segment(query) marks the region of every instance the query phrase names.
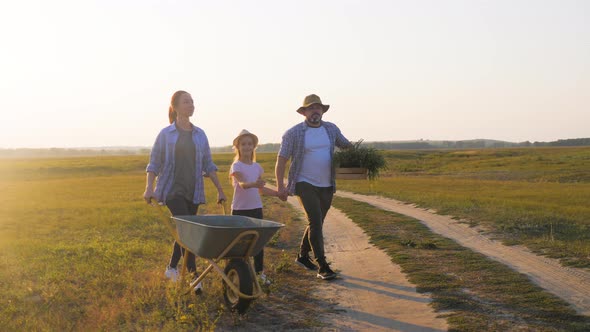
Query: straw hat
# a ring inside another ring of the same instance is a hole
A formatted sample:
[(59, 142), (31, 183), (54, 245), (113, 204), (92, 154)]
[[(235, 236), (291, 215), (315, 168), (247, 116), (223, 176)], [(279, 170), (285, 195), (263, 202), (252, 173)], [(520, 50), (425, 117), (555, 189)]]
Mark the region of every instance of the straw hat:
[(238, 136), (233, 140), (233, 146), (236, 147), (238, 146), (239, 139), (244, 136), (251, 136), (255, 147), (258, 145), (258, 137), (247, 130), (246, 129), (242, 129)]
[(320, 97), (314, 94), (313, 94), (306, 96), (303, 102), (303, 105), (298, 109), (297, 110), (298, 113), (303, 114), (303, 112), (304, 108), (308, 107), (314, 104), (319, 104), (322, 106), (323, 110), (324, 113), (328, 111), (330, 105), (326, 105), (322, 104)]

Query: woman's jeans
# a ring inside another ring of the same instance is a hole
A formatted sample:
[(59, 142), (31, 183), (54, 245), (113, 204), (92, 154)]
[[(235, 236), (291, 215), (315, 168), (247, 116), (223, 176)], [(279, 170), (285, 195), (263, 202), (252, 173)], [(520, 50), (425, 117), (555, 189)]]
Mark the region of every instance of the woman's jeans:
[[(184, 215), (196, 215), (198, 209), (198, 205), (190, 201), (183, 197), (172, 197), (166, 200), (166, 204), (168, 208), (173, 216)], [(172, 268), (176, 268), (181, 257), (185, 251), (175, 240), (172, 254), (169, 265)], [(196, 266), (195, 255), (188, 251), (186, 251), (187, 259), (187, 264), (186, 268), (189, 273), (196, 273)]]
[[(261, 207), (256, 209), (242, 210), (232, 210), (232, 215), (237, 215), (251, 217), (259, 219), (263, 219), (263, 212)], [(264, 249), (262, 249), (259, 253), (254, 256), (255, 273), (263, 272), (263, 267)]]
[(305, 182), (297, 182), (295, 188), (295, 193), (298, 197), (307, 215), (308, 223), (302, 238), (300, 248), (300, 256), (309, 256), (309, 252), (313, 251), (317, 263), (321, 265), (325, 263), (325, 259), (323, 235), (323, 223), (327, 213), (331, 206), (333, 195), (333, 187), (317, 187)]

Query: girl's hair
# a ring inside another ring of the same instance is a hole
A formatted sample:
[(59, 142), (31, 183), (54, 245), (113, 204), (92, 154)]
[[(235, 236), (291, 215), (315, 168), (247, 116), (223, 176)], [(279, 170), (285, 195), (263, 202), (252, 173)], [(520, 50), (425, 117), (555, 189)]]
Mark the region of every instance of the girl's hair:
[[(237, 144), (238, 146), (233, 146), (232, 149), (236, 150), (235, 151), (235, 153), (234, 162), (239, 160), (241, 156), (240, 152), (238, 147), (242, 138), (246, 136), (244, 136), (239, 138)], [(256, 148), (254, 148), (252, 152), (251, 158), (254, 163), (256, 160)]]
[[(237, 146), (232, 146), (232, 148), (235, 152), (235, 156), (233, 162), (235, 162), (239, 160), (241, 156), (239, 149)], [(255, 162), (256, 160), (256, 149), (253, 149), (251, 157), (252, 157), (252, 161)], [(234, 184), (231, 182), (235, 180), (230, 173), (228, 176), (230, 180), (230, 183)], [(242, 138), (242, 137), (238, 140), (238, 144), (237, 144), (239, 147), (239, 143)]]
[(172, 96), (169, 108), (169, 120), (171, 125), (176, 119), (177, 115), (177, 114), (174, 107), (178, 106), (179, 101), (181, 96), (184, 94), (188, 94), (188, 92), (182, 90), (178, 90)]

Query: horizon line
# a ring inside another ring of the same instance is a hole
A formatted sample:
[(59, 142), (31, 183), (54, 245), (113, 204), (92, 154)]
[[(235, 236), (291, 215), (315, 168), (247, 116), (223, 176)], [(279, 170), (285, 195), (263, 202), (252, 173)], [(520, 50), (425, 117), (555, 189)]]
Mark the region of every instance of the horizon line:
[[(454, 140), (450, 139), (419, 139), (397, 140), (366, 141), (362, 143), (395, 143), (418, 142), (454, 142), (477, 141), (491, 141), (504, 143), (519, 144), (528, 142), (531, 143), (545, 143), (569, 140), (590, 139), (590, 137), (579, 137), (577, 138), (571, 138), (559, 139), (551, 141), (532, 141), (528, 140), (522, 141), (508, 141), (504, 140), (483, 138), (465, 139)], [(111, 145), (106, 146), (88, 146), (66, 147), (59, 147), (55, 146), (49, 147), (0, 147), (0, 150), (38, 150), (59, 149), (82, 150), (88, 149), (89, 150), (108, 149), (112, 150), (137, 149), (151, 149), (151, 146), (147, 145), (121, 145), (117, 146)], [(225, 145), (221, 146), (212, 146), (209, 148), (214, 149), (231, 148), (231, 145)], [(259, 146), (280, 144), (281, 143), (260, 143)]]

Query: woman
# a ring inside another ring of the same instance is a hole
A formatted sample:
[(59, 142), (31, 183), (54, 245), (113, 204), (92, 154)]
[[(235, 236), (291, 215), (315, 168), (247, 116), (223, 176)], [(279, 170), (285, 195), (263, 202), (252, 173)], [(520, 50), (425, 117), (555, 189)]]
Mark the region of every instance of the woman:
[[(146, 189), (144, 193), (144, 198), (148, 204), (154, 199), (158, 202), (164, 202), (170, 211), (172, 215), (193, 215), (197, 213), (198, 205), (205, 203), (204, 181), (202, 176), (208, 176), (218, 190), (218, 203), (227, 199), (226, 198), (216, 174), (217, 168), (212, 160), (208, 140), (203, 130), (193, 125), (189, 120), (195, 109), (191, 95), (184, 91), (176, 91), (172, 96), (169, 108), (169, 118), (171, 125), (162, 129), (157, 137), (151, 152), (150, 161), (147, 166)], [(177, 266), (182, 254), (181, 246), (175, 242), (171, 259), (165, 273), (166, 277), (176, 282), (179, 275)], [(186, 252), (188, 257), (187, 270), (191, 273), (197, 273), (194, 253)], [(195, 291), (202, 292), (202, 284), (195, 285)], [(157, 180), (155, 188), (153, 183)]]

